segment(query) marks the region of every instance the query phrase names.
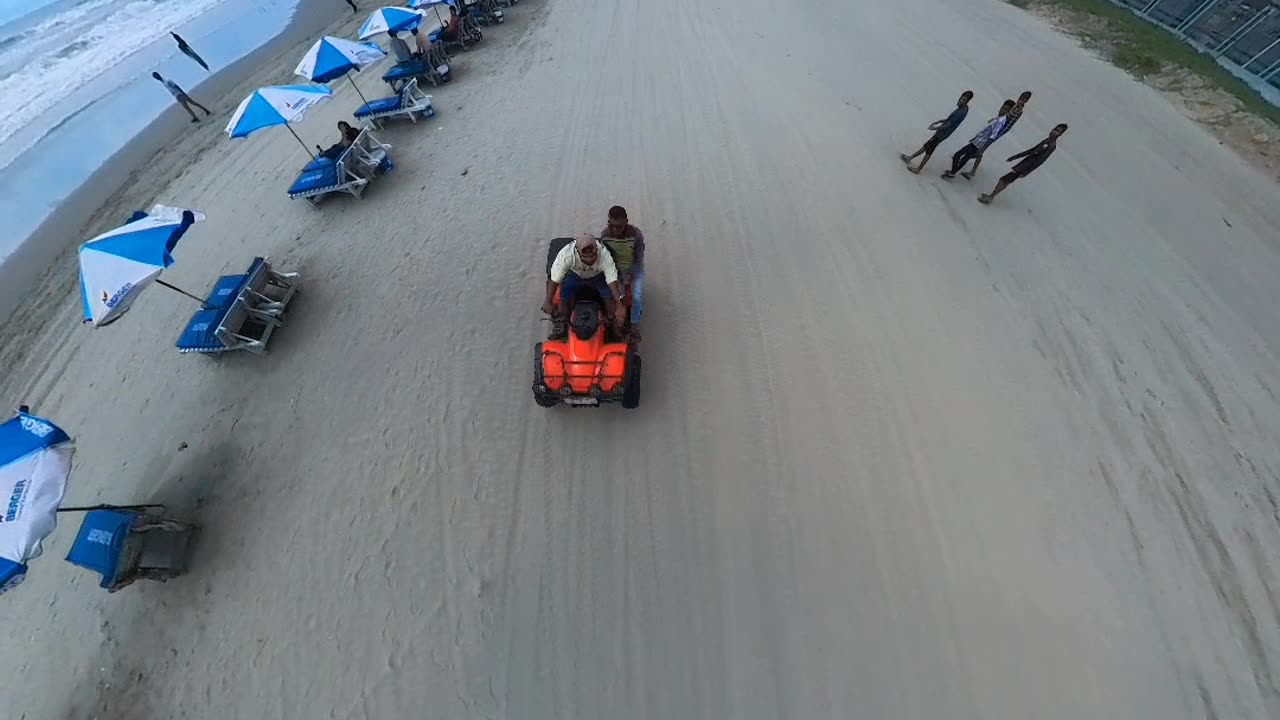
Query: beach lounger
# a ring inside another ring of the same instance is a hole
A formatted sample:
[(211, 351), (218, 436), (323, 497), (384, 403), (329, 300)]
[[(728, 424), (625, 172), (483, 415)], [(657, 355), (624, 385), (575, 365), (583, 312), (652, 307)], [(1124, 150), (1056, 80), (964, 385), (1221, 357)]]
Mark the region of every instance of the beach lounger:
[(288, 191), (290, 198), (304, 198), (317, 207), (321, 199), (330, 193), (344, 192), (358, 198), (379, 171), (386, 173), (394, 168), (387, 151), (392, 147), (388, 144), (382, 143), (371, 135), (368, 128), (364, 128), (353, 143), (340, 154), (336, 160), (320, 157), (307, 164)]
[(346, 162), (347, 151), (336, 160), (323, 157), (314, 159), (304, 167), (297, 178), (287, 191), (290, 199), (305, 198), (314, 205), (318, 205), (320, 198), (331, 193), (344, 192), (358, 198), (369, 181), (353, 171)]
[(369, 122), (376, 128), (381, 128), (381, 120), (399, 117), (408, 117), (416, 124), (419, 114), (425, 119), (436, 115), (432, 103), (432, 96), (424, 93), (418, 88), (417, 78), (413, 78), (394, 96), (382, 98), (365, 103), (352, 114), (356, 119)]
[(100, 586), (113, 593), (141, 578), (163, 582), (185, 572), (189, 544), (195, 525), (169, 518), (157, 513), (122, 509), (102, 509), (87, 512), (66, 559), (70, 563), (95, 572), (101, 576)]
[(447, 40), (441, 32), (433, 33), (429, 38), (434, 42), (439, 40), (444, 48), (456, 47), (465, 50), (470, 46), (478, 43), (483, 39), (483, 34), (477, 21), (470, 12), (462, 16), (462, 27), (457, 37)]
[(404, 63), (399, 63), (390, 68), (382, 77), (383, 81), (388, 83), (394, 92), (400, 92), (409, 81), (418, 78), (424, 79), (435, 87), (452, 79), (451, 67), (442, 47), (437, 51), (433, 51), (432, 56), (423, 61), (415, 61)]
[(194, 314), (177, 341), (176, 346), (180, 353), (214, 354), (237, 350), (263, 353), (274, 330), (282, 325), (286, 307), (300, 288), (301, 281), (298, 273), (281, 273), (273, 269), (266, 258), (257, 257), (244, 274), (223, 276), (217, 279), (201, 310)]
[(503, 11), (497, 9), (497, 5), (495, 0), (470, 0), (464, 3), (472, 18), (481, 25), (486, 26), (494, 24), (502, 24), (505, 20)]
[(379, 172), (386, 173), (395, 169), (388, 153), (392, 146), (381, 142), (372, 134), (368, 128), (362, 128), (356, 139), (344, 154), (345, 161), (348, 166), (365, 177), (371, 179)]

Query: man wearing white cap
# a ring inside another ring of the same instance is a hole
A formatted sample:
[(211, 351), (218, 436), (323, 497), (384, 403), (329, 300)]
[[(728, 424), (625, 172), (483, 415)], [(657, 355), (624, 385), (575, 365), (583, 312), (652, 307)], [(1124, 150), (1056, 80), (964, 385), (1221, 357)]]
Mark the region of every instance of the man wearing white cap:
[(616, 325), (620, 327), (624, 321), (624, 305), (618, 301), (622, 299), (617, 269), (611, 255), (591, 233), (584, 233), (558, 253), (552, 264), (542, 311), (548, 315), (555, 314), (553, 300), (559, 291), (560, 305), (566, 309), (579, 284), (583, 282), (596, 291), (605, 302), (607, 310), (614, 318)]

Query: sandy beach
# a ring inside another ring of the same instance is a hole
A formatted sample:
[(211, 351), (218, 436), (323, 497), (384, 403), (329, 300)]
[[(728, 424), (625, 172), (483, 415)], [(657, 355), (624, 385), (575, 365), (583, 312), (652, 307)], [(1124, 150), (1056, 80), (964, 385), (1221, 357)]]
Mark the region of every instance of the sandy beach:
[[(82, 231), (86, 238), (159, 201), (208, 214), (180, 243), (166, 281), (198, 291), (263, 254), (305, 285), (267, 355), (181, 356), (172, 345), (194, 307), (160, 288), (147, 291), (122, 321), (95, 331), (79, 324), (73, 253), (78, 237), (0, 334), (0, 399), (28, 403), (76, 436), (78, 449), (67, 504), (159, 501), (204, 525), (187, 577), (106, 594), (91, 575), (62, 561), (79, 520), (66, 515), (24, 585), (5, 596), (0, 652), (7, 718), (48, 719), (650, 718), (1247, 719), (1280, 718), (1280, 246), (1277, 186), (1149, 90), (1038, 19), (997, 0), (695, 4), (664, 0), (524, 0), (457, 62), (455, 82), (433, 90), (437, 117), (379, 131), (397, 166), (357, 200), (338, 196), (315, 209), (284, 194), (306, 156), (285, 130), (228, 141), (219, 122), (205, 123), (159, 153)], [(611, 204), (624, 204), (649, 243), (641, 409), (538, 409), (529, 392), (547, 239), (600, 228)], [(945, 162), (1010, 95), (1035, 91), (1021, 123), (988, 154), (976, 181), (939, 179)], [(914, 151), (964, 88), (977, 93), (969, 118), (919, 177), (905, 172), (897, 153)], [(1045, 167), (983, 208), (975, 199), (1058, 121), (1072, 126)], [(295, 128), (306, 143), (328, 145), (359, 100), (349, 83), (333, 83), (336, 98)], [(224, 119), (254, 86), (288, 82), (308, 37), (210, 105)], [(377, 67), (357, 77), (367, 96), (384, 92)], [(363, 7), (327, 32), (351, 37)]]

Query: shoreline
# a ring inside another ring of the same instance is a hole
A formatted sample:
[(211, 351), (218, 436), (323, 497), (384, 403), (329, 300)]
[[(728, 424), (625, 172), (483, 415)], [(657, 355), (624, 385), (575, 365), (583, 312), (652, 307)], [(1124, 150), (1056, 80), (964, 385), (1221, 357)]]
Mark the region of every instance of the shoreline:
[[(60, 265), (59, 258), (91, 235), (92, 226), (105, 220), (124, 220), (101, 217), (114, 198), (151, 183), (138, 183), (138, 177), (158, 155), (180, 138), (191, 125), (182, 109), (173, 103), (79, 184), (10, 254), (0, 259), (0, 330), (8, 326), (15, 312), (28, 301), (27, 294), (42, 284)], [(332, 13), (339, 8), (350, 14), (350, 8), (341, 0), (299, 0), (285, 28), (265, 43), (191, 87), (192, 95), (202, 95), (210, 105), (223, 102), (229, 94), (266, 64), (297, 44), (304, 38), (350, 16)], [(214, 121), (225, 120), (215, 107)]]

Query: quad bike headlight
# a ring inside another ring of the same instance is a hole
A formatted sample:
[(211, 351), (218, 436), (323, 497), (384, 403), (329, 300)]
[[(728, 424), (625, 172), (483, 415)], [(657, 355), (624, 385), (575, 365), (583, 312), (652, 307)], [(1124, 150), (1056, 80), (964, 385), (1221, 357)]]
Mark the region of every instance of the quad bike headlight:
[(597, 399), (601, 397), (602, 393), (602, 389), (599, 384), (593, 384), (590, 388), (588, 392), (589, 396)]
[(535, 386), (535, 391), (539, 393), (547, 393), (547, 386), (544, 384), (539, 384)]
[(567, 397), (572, 395), (572, 389), (569, 383), (565, 382), (562, 386), (559, 391), (561, 395)]

